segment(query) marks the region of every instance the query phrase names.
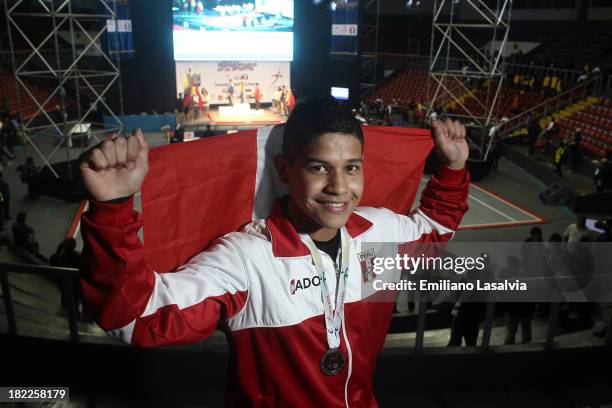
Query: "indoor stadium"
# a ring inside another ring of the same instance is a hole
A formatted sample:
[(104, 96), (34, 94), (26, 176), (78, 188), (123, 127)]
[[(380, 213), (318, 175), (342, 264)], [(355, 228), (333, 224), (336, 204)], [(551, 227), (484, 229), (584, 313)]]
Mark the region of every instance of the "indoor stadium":
[(612, 11), (608, 0), (1, 0), (0, 48), (0, 407), (221, 407), (612, 408)]

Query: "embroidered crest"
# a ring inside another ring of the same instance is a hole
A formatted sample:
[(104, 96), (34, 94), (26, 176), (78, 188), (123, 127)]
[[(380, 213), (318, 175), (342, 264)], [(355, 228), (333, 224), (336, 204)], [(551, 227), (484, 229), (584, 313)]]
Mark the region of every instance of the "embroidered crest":
[(373, 271), (373, 261), (375, 257), (374, 249), (368, 249), (368, 250), (358, 253), (358, 255), (362, 277), (362, 282), (367, 283), (374, 279), (376, 275)]

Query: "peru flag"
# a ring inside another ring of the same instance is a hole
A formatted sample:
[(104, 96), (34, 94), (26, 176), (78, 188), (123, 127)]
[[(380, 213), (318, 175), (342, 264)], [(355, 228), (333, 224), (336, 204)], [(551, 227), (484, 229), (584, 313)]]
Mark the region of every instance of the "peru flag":
[[(275, 200), (289, 191), (278, 180), (272, 158), (282, 150), (283, 125), (208, 138), (195, 141), (152, 148), (149, 155), (150, 169), (142, 189), (142, 209), (144, 220), (144, 242), (147, 261), (156, 271), (172, 271), (208, 246), (215, 238), (239, 228), (254, 219), (267, 217)], [(365, 143), (364, 154), (365, 190), (360, 206), (382, 207), (405, 213), (411, 209), (420, 181), (425, 160), (433, 145), (429, 130), (372, 126), (364, 126)]]

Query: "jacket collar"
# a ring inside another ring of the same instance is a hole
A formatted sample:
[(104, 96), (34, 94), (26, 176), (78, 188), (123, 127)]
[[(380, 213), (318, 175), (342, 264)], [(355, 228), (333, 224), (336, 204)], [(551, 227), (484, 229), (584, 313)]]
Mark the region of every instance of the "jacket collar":
[[(286, 215), (285, 208), (288, 200), (288, 196), (280, 198), (276, 201), (272, 212), (266, 221), (267, 226), (270, 233), (272, 246), (273, 256), (282, 258), (291, 257), (311, 256), (308, 248), (301, 240), (295, 228)], [(373, 226), (373, 223), (361, 216), (353, 212), (346, 223), (345, 227), (350, 237), (354, 239), (365, 232)]]

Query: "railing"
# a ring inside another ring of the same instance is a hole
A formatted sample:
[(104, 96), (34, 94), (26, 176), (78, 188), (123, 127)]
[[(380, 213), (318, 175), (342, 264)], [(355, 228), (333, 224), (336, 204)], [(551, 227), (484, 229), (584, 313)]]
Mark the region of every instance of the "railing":
[(18, 335), (17, 319), (15, 315), (8, 276), (9, 273), (37, 275), (47, 277), (54, 281), (60, 281), (62, 290), (66, 304), (65, 305), (70, 333), (70, 338), (72, 342), (79, 342), (79, 337), (77, 323), (77, 313), (76, 300), (74, 297), (74, 287), (78, 284), (79, 272), (77, 269), (45, 266), (29, 264), (15, 264), (0, 262), (0, 285), (2, 292), (9, 334), (14, 335)]
[(543, 102), (532, 107), (509, 119), (503, 130), (498, 133), (498, 137), (502, 139), (512, 132), (522, 127), (526, 126), (531, 115), (535, 118), (539, 118), (560, 110), (562, 108), (567, 105), (586, 98), (590, 94), (595, 93), (601, 82), (601, 77), (596, 77), (579, 84), (570, 89), (563, 92)]
[[(0, 285), (4, 302), (5, 311), (10, 335), (19, 335), (8, 276), (9, 273), (26, 274), (44, 276), (54, 281), (60, 281), (66, 301), (65, 305), (70, 332), (70, 341), (79, 343), (79, 337), (77, 323), (77, 317), (76, 300), (72, 294), (79, 277), (79, 272), (75, 269), (23, 264), (0, 263)], [(485, 317), (483, 324), (483, 333), (480, 348), (483, 352), (489, 349), (495, 315), (496, 302), (487, 302)], [(416, 328), (417, 328), (414, 346), (414, 352), (419, 353), (423, 351), (424, 347), (425, 332), (427, 313), (427, 302), (420, 302)], [(555, 345), (554, 341), (559, 318), (559, 303), (551, 303), (550, 312), (548, 319), (548, 326), (543, 346), (550, 349)], [(612, 344), (612, 314), (608, 323), (606, 335), (606, 344)]]

